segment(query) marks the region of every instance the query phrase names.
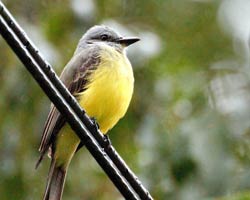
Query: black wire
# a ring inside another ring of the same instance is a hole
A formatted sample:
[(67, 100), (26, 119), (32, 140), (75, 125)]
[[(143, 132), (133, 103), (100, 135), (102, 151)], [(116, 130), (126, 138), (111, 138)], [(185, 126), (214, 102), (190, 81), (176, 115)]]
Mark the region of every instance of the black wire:
[(51, 67), (42, 57), (32, 43), (18, 24), (0, 0), (0, 12), (5, 21), (16, 35), (39, 66), (47, 76), (56, 88), (61, 94), (72, 109), (86, 126), (87, 128), (95, 138), (111, 159), (122, 174), (130, 184), (133, 189), (137, 192), (138, 196), (142, 199), (148, 200), (153, 199), (138, 179), (115, 150), (113, 146), (109, 145), (105, 145), (105, 140), (101, 132), (96, 130), (93, 125), (92, 120), (89, 118), (78, 104), (75, 99), (68, 91), (64, 85), (61, 82)]

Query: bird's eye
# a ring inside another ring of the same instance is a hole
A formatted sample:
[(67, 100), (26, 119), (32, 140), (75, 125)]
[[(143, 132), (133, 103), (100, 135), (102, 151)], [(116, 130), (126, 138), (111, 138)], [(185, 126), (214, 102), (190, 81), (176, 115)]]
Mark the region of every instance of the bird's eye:
[(101, 34), (101, 40), (104, 41), (108, 40), (108, 35), (107, 34), (103, 34), (102, 36)]

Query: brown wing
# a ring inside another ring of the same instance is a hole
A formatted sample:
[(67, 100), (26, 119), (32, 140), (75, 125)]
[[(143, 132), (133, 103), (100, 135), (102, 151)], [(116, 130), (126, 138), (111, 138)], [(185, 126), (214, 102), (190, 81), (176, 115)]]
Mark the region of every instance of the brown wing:
[[(70, 92), (72, 94), (76, 97), (78, 93), (84, 91), (88, 78), (87, 78), (96, 68), (99, 62), (98, 52), (98, 48), (90, 48), (87, 50), (83, 50), (72, 58), (63, 71), (60, 78)], [(45, 123), (40, 145), (39, 150), (41, 154), (36, 166), (37, 167), (43, 158), (43, 157), (53, 143), (57, 134), (64, 125), (66, 121), (64, 117), (60, 113), (52, 103), (48, 117)]]

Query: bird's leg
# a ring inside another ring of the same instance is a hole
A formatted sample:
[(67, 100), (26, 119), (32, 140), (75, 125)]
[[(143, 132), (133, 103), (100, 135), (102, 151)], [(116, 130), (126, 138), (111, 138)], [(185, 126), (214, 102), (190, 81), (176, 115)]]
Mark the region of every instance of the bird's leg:
[(93, 123), (93, 124), (98, 131), (99, 128), (99, 123), (98, 125), (97, 121), (95, 117), (92, 117), (90, 118)]
[(104, 142), (106, 147), (109, 148), (111, 145), (111, 141), (109, 137), (107, 136), (109, 135), (104, 135)]
[[(107, 148), (109, 148), (111, 145), (111, 141), (108, 136), (109, 135), (104, 135), (104, 143)], [(97, 121), (95, 117), (92, 117), (90, 118), (93, 123), (93, 125), (96, 129), (97, 131), (99, 128), (99, 123), (98, 125)]]

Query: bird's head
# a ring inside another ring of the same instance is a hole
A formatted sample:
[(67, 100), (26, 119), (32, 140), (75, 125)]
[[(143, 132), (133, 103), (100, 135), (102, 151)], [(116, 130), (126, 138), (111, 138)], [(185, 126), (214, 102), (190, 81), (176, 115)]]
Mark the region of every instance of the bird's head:
[(122, 50), (132, 44), (140, 40), (139, 38), (135, 37), (123, 37), (118, 33), (112, 29), (106, 26), (102, 25), (96, 25), (91, 28), (85, 33), (80, 41), (80, 43), (91, 44), (99, 43), (101, 42), (116, 48), (119, 50)]

